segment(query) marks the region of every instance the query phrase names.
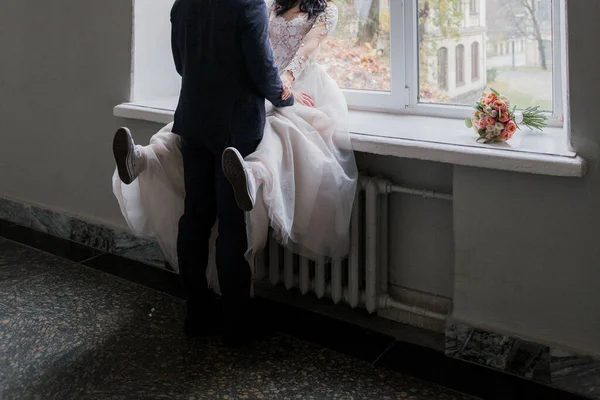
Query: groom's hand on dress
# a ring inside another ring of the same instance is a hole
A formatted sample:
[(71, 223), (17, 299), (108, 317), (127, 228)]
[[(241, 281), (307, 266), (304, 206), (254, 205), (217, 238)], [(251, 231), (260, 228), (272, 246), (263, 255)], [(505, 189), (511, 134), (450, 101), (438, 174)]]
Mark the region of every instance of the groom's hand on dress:
[(287, 70), (280, 76), (280, 77), (283, 87), (283, 91), (282, 100), (286, 100), (292, 95), (293, 87), (292, 85), (295, 79), (291, 71)]
[(287, 85), (286, 86), (285, 81), (282, 86), (283, 91), (282, 92), (282, 100), (287, 100), (291, 97), (292, 93), (292, 90), (291, 85)]
[(314, 107), (315, 105), (313, 98), (307, 93), (302, 91), (297, 91), (299, 92), (294, 92), (294, 94), (296, 101), (308, 107)]

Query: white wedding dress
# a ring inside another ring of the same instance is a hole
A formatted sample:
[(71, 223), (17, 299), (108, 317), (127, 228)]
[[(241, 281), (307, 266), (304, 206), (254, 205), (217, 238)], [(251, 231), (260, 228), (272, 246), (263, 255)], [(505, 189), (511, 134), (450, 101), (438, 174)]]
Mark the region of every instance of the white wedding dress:
[[(349, 227), (353, 202), (355, 197), (358, 173), (346, 125), (347, 105), (341, 90), (315, 59), (322, 40), (334, 29), (337, 22), (337, 8), (330, 3), (324, 12), (310, 20), (305, 15), (289, 20), (276, 15), (275, 3), (268, 3), (270, 36), (274, 58), (280, 72), (291, 71), (295, 78), (294, 91), (305, 91), (312, 96), (316, 107), (309, 107), (299, 104), (284, 108), (275, 108), (267, 101), (267, 119), (263, 139), (256, 151), (245, 158), (259, 185), (254, 209), (247, 214), (248, 244), (247, 258), (253, 266), (254, 255), (265, 247), (270, 227), (279, 242), (296, 253), (315, 259), (322, 257), (341, 260), (349, 251)], [(157, 240), (169, 263), (177, 270), (177, 252), (176, 242), (179, 218), (182, 214), (185, 196), (182, 158), (179, 149), (179, 137), (172, 133), (170, 123), (151, 138), (150, 145), (142, 148), (146, 159), (145, 171), (130, 185), (123, 185), (116, 170), (113, 179), (113, 190), (129, 227), (136, 233)], [(212, 258), (209, 262), (209, 282), (216, 286), (216, 273), (214, 269), (214, 243), (218, 227), (214, 228), (211, 240)]]

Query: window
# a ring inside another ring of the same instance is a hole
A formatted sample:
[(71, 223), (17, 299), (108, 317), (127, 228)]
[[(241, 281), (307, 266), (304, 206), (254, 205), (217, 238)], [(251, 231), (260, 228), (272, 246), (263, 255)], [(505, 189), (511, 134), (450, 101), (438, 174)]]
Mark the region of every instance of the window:
[(438, 51), (438, 85), (441, 90), (448, 90), (448, 48), (440, 48)]
[[(469, 106), (477, 100), (482, 91), (491, 87), (504, 93), (522, 108), (537, 105), (560, 118), (562, 111), (562, 79), (561, 14), (562, 0), (333, 0), (339, 9), (339, 19), (335, 33), (325, 43), (317, 59), (344, 90), (350, 107), (422, 114), (463, 115), (464, 111), (457, 108), (444, 108), (439, 105)], [(469, 18), (474, 11), (478, 17)], [(525, 3), (532, 6), (531, 13)]]
[(476, 81), (479, 80), (479, 44), (478, 42), (474, 42), (471, 46), (471, 75), (472, 81)]
[(470, 0), (469, 5), (470, 13), (471, 15), (475, 15), (479, 14), (479, 4), (480, 0)]
[(464, 47), (462, 44), (457, 46), (455, 51), (456, 55), (456, 86), (463, 85), (465, 83), (464, 64), (465, 58), (464, 51)]
[[(418, 0), (418, 29), (416, 69), (418, 73), (418, 93), (413, 94), (409, 107), (428, 113), (450, 115), (459, 114), (458, 108), (443, 108), (438, 105), (469, 106), (478, 99), (482, 91), (492, 88), (510, 97), (513, 103), (520, 108), (538, 106), (554, 116), (553, 121), (558, 124), (563, 112), (563, 63), (564, 51), (561, 44), (564, 26), (561, 21), (563, 2), (559, 0), (492, 0), (468, 2), (467, 7), (475, 5), (481, 15), (477, 18), (470, 18), (466, 15), (459, 15), (442, 5), (461, 0)], [(428, 71), (437, 64), (440, 72), (440, 48), (450, 48), (451, 63), (455, 69), (449, 71), (450, 79), (448, 83)], [(411, 75), (406, 75), (407, 86), (411, 88)], [(409, 68), (407, 74), (414, 71)]]
[[(471, 0), (332, 0), (339, 10), (338, 24), (334, 34), (325, 42), (317, 59), (344, 90), (350, 108), (447, 117), (463, 117), (482, 91), (491, 87), (507, 95), (521, 108), (538, 104), (560, 121), (562, 113), (564, 58), (564, 0), (475, 0), (479, 15), (470, 16)], [(134, 29), (135, 41), (131, 101), (161, 99), (178, 96), (180, 80), (173, 67), (170, 46), (170, 25), (167, 16), (174, 0), (157, 0), (152, 2), (134, 2)], [(457, 48), (463, 46), (463, 63), (457, 63)], [(457, 86), (457, 78), (465, 83)]]

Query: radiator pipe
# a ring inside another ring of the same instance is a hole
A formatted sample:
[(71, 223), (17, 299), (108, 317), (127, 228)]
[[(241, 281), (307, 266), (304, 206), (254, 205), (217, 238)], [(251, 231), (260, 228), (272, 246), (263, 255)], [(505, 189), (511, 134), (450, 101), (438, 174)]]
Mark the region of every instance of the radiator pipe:
[(359, 282), (360, 256), (359, 252), (361, 235), (360, 234), (360, 214), (361, 210), (359, 206), (359, 201), (354, 201), (351, 219), (351, 233), (350, 238), (351, 240), (350, 253), (348, 265), (348, 281), (349, 297), (348, 302), (352, 308), (359, 305)]
[(448, 201), (453, 201), (453, 194), (441, 193), (430, 190), (417, 189), (404, 187), (400, 185), (393, 184), (388, 180), (380, 178), (376, 178), (360, 177), (360, 186), (364, 191), (370, 183), (377, 185), (379, 192), (383, 194), (398, 193), (419, 196), (425, 198), (427, 198)]
[(365, 255), (365, 283), (366, 307), (369, 313), (373, 313), (377, 310), (378, 296), (378, 270), (379, 266), (378, 259), (378, 247), (377, 243), (378, 239), (377, 208), (377, 203), (379, 199), (379, 192), (377, 187), (377, 183), (374, 179), (366, 186), (366, 199), (365, 234), (366, 238)]
[(390, 184), (386, 193), (399, 193), (420, 196), (426, 198), (448, 201), (453, 201), (453, 194), (440, 193), (428, 190), (415, 189), (403, 187), (398, 185), (394, 185)]
[(380, 228), (379, 237), (386, 239), (378, 241), (380, 256), (380, 267), (379, 276), (380, 294), (388, 294), (388, 266), (389, 260), (388, 245), (389, 231), (388, 233), (389, 203), (389, 196), (381, 196), (379, 205), (380, 209), (379, 216), (379, 226)]

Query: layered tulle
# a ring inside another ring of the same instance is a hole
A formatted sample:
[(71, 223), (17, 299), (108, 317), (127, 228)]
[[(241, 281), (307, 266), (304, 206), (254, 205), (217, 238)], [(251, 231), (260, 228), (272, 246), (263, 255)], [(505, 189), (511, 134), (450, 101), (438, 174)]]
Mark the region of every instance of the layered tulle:
[(320, 66), (315, 64), (295, 84), (295, 90), (308, 92), (314, 98), (315, 108), (299, 105), (288, 108), (272, 108), (268, 110), (268, 121), (261, 144), (255, 152), (247, 157), (246, 161), (261, 184), (257, 198), (257, 204), (247, 217), (250, 256), (264, 248), (270, 226), (275, 238), (294, 252), (312, 259), (321, 257), (339, 259), (347, 255), (349, 248), (349, 226), (357, 179), (357, 170), (346, 125), (347, 115), (347, 106), (343, 95), (335, 83)]

